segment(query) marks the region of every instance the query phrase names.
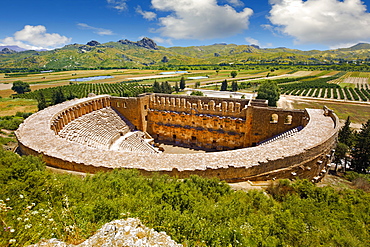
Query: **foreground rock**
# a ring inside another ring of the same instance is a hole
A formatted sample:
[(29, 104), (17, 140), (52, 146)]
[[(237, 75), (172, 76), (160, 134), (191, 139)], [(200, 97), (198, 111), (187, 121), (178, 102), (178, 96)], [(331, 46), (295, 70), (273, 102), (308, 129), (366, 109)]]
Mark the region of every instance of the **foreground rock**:
[(79, 247), (102, 246), (120, 246), (135, 247), (144, 246), (148, 247), (153, 246), (165, 246), (171, 247), (182, 246), (174, 241), (164, 232), (158, 232), (143, 225), (139, 219), (131, 218), (124, 220), (116, 220), (106, 224), (91, 237), (82, 243), (78, 245), (67, 244), (56, 239), (52, 239), (38, 243), (28, 247), (73, 247), (77, 246)]

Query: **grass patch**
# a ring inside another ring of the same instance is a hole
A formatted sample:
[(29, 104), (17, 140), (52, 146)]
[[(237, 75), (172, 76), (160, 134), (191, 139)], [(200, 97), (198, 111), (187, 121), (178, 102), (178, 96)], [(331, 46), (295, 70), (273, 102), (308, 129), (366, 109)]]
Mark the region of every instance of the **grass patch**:
[(335, 114), (339, 117), (339, 119), (345, 120), (349, 115), (351, 119), (351, 122), (356, 123), (363, 123), (370, 119), (370, 105), (358, 104), (352, 104), (346, 103), (321, 101), (317, 101), (299, 101), (301, 102), (294, 101), (293, 106), (295, 109), (316, 108), (321, 109), (325, 105), (331, 109), (334, 110)]
[(0, 116), (5, 116), (14, 115), (18, 112), (35, 112), (38, 110), (37, 107), (37, 102), (36, 100), (24, 99), (19, 99), (1, 98), (0, 101)]
[(354, 88), (357, 86), (355, 84), (351, 83), (341, 83), (338, 85), (342, 88), (346, 87), (350, 88)]

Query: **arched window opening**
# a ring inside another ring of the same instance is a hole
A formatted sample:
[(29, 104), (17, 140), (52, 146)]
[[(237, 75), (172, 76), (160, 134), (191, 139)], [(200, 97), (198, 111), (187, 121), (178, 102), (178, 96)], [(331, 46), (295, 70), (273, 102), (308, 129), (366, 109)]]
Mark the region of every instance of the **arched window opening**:
[(276, 114), (272, 114), (270, 119), (270, 123), (278, 123), (278, 115)]
[(293, 116), (289, 115), (285, 118), (284, 124), (290, 125), (291, 123), (292, 125), (292, 117)]

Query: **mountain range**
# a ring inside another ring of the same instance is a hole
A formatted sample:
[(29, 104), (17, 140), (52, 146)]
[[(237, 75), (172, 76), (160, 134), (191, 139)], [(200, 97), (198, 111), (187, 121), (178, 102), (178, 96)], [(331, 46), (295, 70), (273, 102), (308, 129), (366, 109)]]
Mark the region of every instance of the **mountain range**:
[(276, 48), (261, 48), (255, 45), (240, 45), (220, 43), (212, 45), (202, 46), (178, 47), (165, 47), (159, 46), (152, 40), (148, 38), (134, 42), (126, 39), (102, 44), (97, 41), (91, 41), (86, 44), (71, 44), (57, 49), (45, 51), (22, 50), (15, 46), (0, 47), (0, 68), (7, 68), (53, 69), (106, 68), (141, 68), (149, 66), (190, 65), (241, 64), (264, 64), (268, 63), (277, 64), (295, 64), (299, 63), (308, 64), (329, 64), (346, 63), (356, 61), (356, 63), (366, 62), (370, 60), (370, 44), (364, 43), (360, 43), (351, 47), (332, 50), (321, 51), (317, 50), (304, 51), (282, 47)]

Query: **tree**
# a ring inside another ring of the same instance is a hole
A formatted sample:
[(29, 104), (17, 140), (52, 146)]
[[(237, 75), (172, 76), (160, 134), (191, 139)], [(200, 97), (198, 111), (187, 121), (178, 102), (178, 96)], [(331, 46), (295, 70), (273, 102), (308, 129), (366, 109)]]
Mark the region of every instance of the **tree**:
[(204, 96), (203, 92), (199, 91), (194, 91), (189, 95), (200, 96)]
[(338, 135), (338, 140), (340, 143), (344, 143), (346, 145), (350, 148), (352, 147), (354, 143), (354, 139), (355, 137), (353, 131), (350, 127), (350, 122), (351, 124), (350, 117), (351, 116), (348, 116), (344, 126), (339, 130)]
[(73, 90), (69, 90), (68, 94), (66, 98), (68, 99), (66, 100), (71, 100), (77, 98), (77, 96), (71, 91)]
[(353, 158), (351, 163), (351, 167), (357, 172), (361, 173), (365, 173), (370, 166), (370, 118), (365, 125), (364, 123), (360, 131), (356, 136), (356, 143), (352, 151), (352, 154)]
[(45, 109), (47, 106), (47, 104), (43, 93), (40, 90), (39, 95), (39, 96), (37, 100), (38, 102), (38, 109), (39, 111)]
[(169, 81), (164, 81), (166, 82), (162, 82), (161, 85), (161, 93), (170, 94), (172, 93), (172, 89), (169, 83), (167, 82)]
[(180, 89), (183, 90), (184, 90), (186, 86), (185, 79), (184, 77), (181, 77), (180, 82)]
[(219, 90), (223, 91), (227, 91), (228, 83), (226, 79), (222, 82), (221, 87), (221, 89)]
[(196, 82), (195, 84), (195, 88), (199, 88), (200, 86), (200, 82)]
[(63, 102), (67, 100), (66, 99), (62, 90), (60, 86), (59, 88), (55, 89), (52, 93), (51, 102), (52, 105), (58, 104)]
[(346, 166), (347, 161), (346, 157), (349, 148), (348, 147), (346, 144), (339, 142), (335, 150), (335, 156), (334, 163), (336, 164), (335, 171), (336, 173), (338, 164), (342, 164), (342, 160), (344, 159), (344, 166)]
[(161, 87), (159, 83), (155, 80), (153, 84), (153, 92), (156, 93), (161, 93)]
[(178, 83), (176, 80), (174, 88), (175, 92), (179, 92), (180, 90), (179, 85), (178, 87)]
[(30, 86), (29, 84), (20, 80), (14, 82), (12, 88), (10, 89), (14, 91), (18, 94), (22, 94), (26, 92), (30, 92), (31, 91)]
[(260, 86), (258, 90), (258, 94), (256, 98), (259, 99), (267, 99), (268, 101), (268, 105), (271, 106), (277, 106), (277, 102), (279, 99), (280, 95), (279, 88), (276, 82), (274, 81), (264, 81)]
[(164, 56), (161, 61), (161, 62), (166, 63), (169, 61), (167, 57), (165, 56)]
[(238, 83), (235, 81), (233, 81), (232, 84), (232, 90), (230, 90), (234, 92), (238, 91)]
[(237, 75), (238, 74), (237, 71), (231, 71), (231, 73), (230, 74), (232, 78), (235, 78)]

